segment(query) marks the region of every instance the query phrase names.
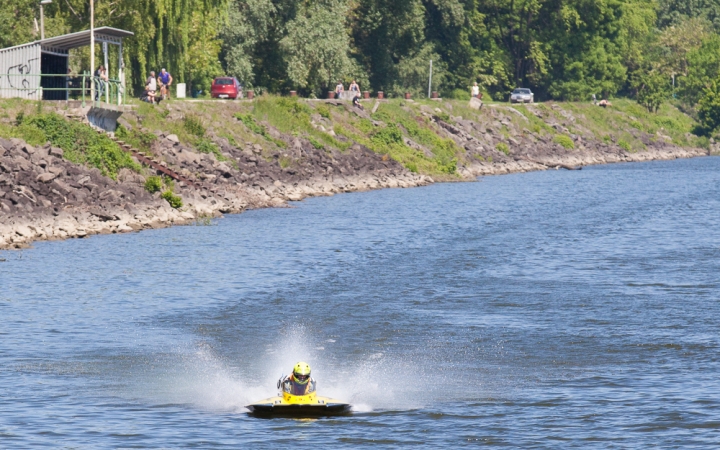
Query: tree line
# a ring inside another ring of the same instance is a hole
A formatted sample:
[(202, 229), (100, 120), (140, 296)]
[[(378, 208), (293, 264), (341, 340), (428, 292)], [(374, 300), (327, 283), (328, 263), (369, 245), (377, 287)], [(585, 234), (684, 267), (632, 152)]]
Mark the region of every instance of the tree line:
[[(708, 129), (715, 127), (709, 118), (720, 105), (720, 0), (96, 0), (96, 26), (111, 26), (134, 31), (135, 37), (127, 41), (125, 60), (137, 89), (150, 70), (166, 66), (178, 80), (207, 91), (214, 75), (232, 75), (256, 91), (283, 92), (293, 89), (309, 96), (320, 96), (338, 81), (357, 80), (363, 90), (421, 94), (427, 90), (429, 62), (433, 61), (432, 89), (447, 97), (467, 97), (469, 88), (476, 80), (491, 97), (504, 100), (514, 87), (528, 87), (534, 90), (536, 99), (587, 100), (594, 94), (600, 98), (622, 95), (635, 98), (652, 112), (671, 97), (700, 119)], [(32, 20), (37, 16), (37, 0), (5, 0), (0, 7), (0, 47), (14, 45), (35, 39)], [(46, 7), (46, 37), (89, 28), (89, 0), (56, 0)]]

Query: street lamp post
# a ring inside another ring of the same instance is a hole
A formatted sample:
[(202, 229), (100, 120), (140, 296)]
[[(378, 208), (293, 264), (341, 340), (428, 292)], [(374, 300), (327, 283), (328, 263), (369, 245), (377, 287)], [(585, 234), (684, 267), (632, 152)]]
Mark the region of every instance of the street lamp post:
[(51, 4), (53, 0), (43, 0), (39, 2), (40, 10), (40, 22), (41, 40), (44, 40), (45, 37), (44, 32), (44, 5)]

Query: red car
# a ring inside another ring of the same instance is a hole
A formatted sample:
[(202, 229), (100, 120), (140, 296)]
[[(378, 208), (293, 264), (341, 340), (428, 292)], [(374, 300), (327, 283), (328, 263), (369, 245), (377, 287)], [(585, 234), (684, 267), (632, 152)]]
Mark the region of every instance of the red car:
[(212, 81), (211, 92), (211, 98), (229, 98), (233, 99), (242, 98), (242, 87), (239, 82), (235, 77), (217, 77)]

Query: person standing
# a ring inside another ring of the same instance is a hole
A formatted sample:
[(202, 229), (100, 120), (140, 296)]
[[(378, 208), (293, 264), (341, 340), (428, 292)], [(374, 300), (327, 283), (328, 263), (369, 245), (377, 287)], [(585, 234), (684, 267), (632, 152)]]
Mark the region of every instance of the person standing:
[(160, 73), (158, 77), (158, 84), (160, 85), (160, 89), (163, 99), (169, 98), (170, 92), (170, 85), (172, 84), (173, 78), (169, 72), (167, 72), (165, 68), (162, 68)]
[(479, 87), (476, 81), (474, 84), (471, 89), (471, 95), (474, 99), (475, 98), (479, 97)]
[(344, 94), (344, 87), (341, 81), (338, 81), (338, 83), (335, 88), (336, 98), (340, 99), (342, 94), (343, 92)]
[(149, 76), (146, 81), (146, 83), (148, 90), (152, 91), (156, 91), (157, 89), (157, 80), (154, 71), (151, 71)]
[(597, 103), (597, 99), (596, 94), (593, 93), (592, 95), (592, 99), (593, 105), (596, 105)]
[(108, 80), (107, 72), (104, 66), (100, 65), (94, 74), (96, 80), (97, 85), (96, 90), (95, 101), (99, 101), (104, 93), (105, 85)]

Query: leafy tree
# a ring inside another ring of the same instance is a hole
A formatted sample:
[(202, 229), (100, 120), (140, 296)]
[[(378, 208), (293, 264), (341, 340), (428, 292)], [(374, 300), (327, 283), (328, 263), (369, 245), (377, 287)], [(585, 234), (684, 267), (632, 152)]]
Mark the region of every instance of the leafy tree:
[(720, 79), (714, 79), (707, 88), (704, 89), (703, 94), (698, 103), (698, 114), (700, 125), (696, 131), (703, 135), (710, 134), (720, 126)]
[(38, 36), (34, 32), (34, 25), (33, 20), (37, 15), (37, 2), (30, 0), (3, 0), (0, 10), (0, 48), (8, 47), (31, 41)]
[(287, 35), (279, 42), (285, 56), (288, 76), (297, 86), (319, 92), (321, 88), (333, 86), (336, 81), (350, 75), (356, 69), (349, 56), (350, 48), (349, 36), (345, 33), (344, 22), (348, 9), (347, 4), (338, 0), (330, 0), (322, 2), (314, 3), (301, 9), (296, 17), (287, 24)]
[(696, 103), (703, 94), (703, 90), (714, 80), (720, 75), (720, 36), (713, 34), (698, 48), (688, 53), (687, 57), (688, 67), (688, 75), (679, 79), (679, 90), (683, 99), (687, 104), (692, 105)]
[(690, 18), (697, 18), (706, 20), (713, 24), (715, 30), (720, 30), (720, 0), (660, 0), (658, 6), (658, 25), (663, 28), (675, 25), (685, 21)]
[(235, 76), (249, 86), (252, 82), (254, 75), (252, 53), (256, 44), (267, 37), (270, 17), (276, 11), (275, 6), (270, 0), (250, 0), (233, 2), (229, 5), (228, 20), (220, 35), (223, 41), (224, 60), (228, 73)]
[(655, 72), (642, 77), (638, 80), (637, 93), (637, 102), (646, 108), (649, 112), (656, 113), (660, 107), (667, 99), (670, 93), (670, 82), (667, 76), (661, 73)]

